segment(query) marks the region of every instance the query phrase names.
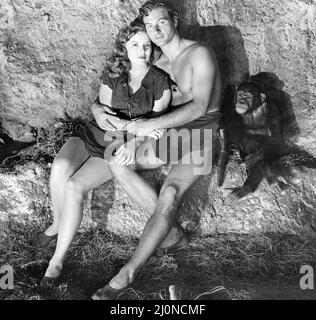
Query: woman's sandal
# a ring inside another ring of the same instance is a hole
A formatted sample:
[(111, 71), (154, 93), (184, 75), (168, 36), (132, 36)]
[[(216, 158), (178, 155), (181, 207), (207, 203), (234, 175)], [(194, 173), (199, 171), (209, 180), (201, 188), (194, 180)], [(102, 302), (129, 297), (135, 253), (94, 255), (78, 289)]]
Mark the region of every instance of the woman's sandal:
[(118, 296), (120, 294), (127, 290), (130, 286), (129, 284), (127, 287), (126, 287), (119, 289), (117, 289), (113, 288), (108, 285), (106, 285), (106, 286), (97, 290), (95, 294), (91, 297), (91, 299), (96, 300), (115, 300)]
[(41, 232), (36, 235), (32, 242), (32, 246), (35, 247), (39, 248), (40, 247), (44, 247), (48, 246), (50, 242), (56, 239), (57, 239), (57, 234), (52, 236), (49, 236), (44, 233), (45, 232)]
[(40, 288), (44, 289), (51, 288), (57, 285), (57, 284), (59, 277), (52, 277), (44, 276), (41, 281), (39, 285)]
[[(58, 267), (56, 267), (59, 274), (56, 277), (52, 277), (44, 275), (40, 282), (39, 287), (44, 289), (49, 288), (51, 288), (57, 285), (60, 278), (61, 272), (62, 274), (62, 269), (63, 269), (62, 265)], [(46, 271), (47, 273), (47, 270)]]

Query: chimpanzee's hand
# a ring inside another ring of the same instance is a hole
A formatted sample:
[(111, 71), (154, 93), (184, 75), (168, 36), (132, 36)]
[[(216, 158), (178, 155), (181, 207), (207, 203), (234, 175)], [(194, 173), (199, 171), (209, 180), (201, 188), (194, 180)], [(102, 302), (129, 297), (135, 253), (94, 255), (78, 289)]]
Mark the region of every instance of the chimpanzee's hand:
[(256, 166), (262, 161), (264, 160), (264, 150), (262, 149), (257, 150), (257, 151), (246, 156), (245, 161), (245, 165), (248, 170), (250, 170)]
[(276, 175), (269, 181), (268, 182), (269, 184), (272, 189), (277, 193), (283, 193), (286, 188), (288, 188), (289, 185), (287, 180), (281, 175)]

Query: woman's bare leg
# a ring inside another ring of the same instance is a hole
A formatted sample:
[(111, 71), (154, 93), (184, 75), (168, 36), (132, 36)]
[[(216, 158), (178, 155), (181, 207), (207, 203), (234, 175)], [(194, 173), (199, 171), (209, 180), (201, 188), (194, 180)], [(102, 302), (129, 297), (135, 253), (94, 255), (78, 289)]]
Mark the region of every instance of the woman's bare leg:
[(53, 162), (51, 171), (50, 180), (50, 189), (52, 205), (53, 217), (53, 223), (48, 228), (45, 232), (46, 235), (52, 236), (57, 234), (60, 218), (64, 203), (65, 188), (68, 180), (89, 157), (89, 155), (82, 140), (78, 137), (71, 137), (63, 146), (57, 155)]
[(54, 278), (59, 276), (66, 253), (81, 223), (83, 211), (83, 202), (84, 194), (90, 190), (100, 185), (108, 180), (113, 176), (108, 164), (106, 161), (100, 158), (96, 158), (90, 157), (84, 164), (67, 182), (64, 190), (65, 194), (64, 199), (64, 205), (59, 223), (57, 244), (55, 252), (46, 271), (45, 276)]

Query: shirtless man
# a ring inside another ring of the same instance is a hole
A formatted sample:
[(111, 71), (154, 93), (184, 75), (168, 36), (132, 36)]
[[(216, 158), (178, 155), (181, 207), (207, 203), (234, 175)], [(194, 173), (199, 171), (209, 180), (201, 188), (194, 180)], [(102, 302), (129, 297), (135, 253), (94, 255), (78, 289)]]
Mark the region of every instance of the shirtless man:
[[(178, 20), (178, 15), (176, 11), (163, 1), (151, 1), (145, 3), (140, 9), (140, 17), (145, 24), (148, 35), (155, 44), (161, 48), (163, 53), (156, 65), (170, 74), (171, 78), (177, 85), (179, 91), (173, 92), (172, 111), (168, 113), (152, 119), (138, 121), (134, 127), (130, 126), (126, 129), (138, 135), (142, 135), (155, 129), (181, 128), (213, 129), (213, 142), (211, 146), (202, 144), (199, 149), (213, 148), (212, 157), (216, 156), (218, 149), (218, 140), (216, 140), (216, 131), (218, 127), (221, 95), (221, 77), (214, 53), (203, 44), (182, 38), (177, 30)], [(184, 194), (188, 189), (201, 175), (209, 173), (209, 168), (205, 168), (205, 172), (196, 173), (196, 163), (185, 164), (179, 163), (173, 165), (158, 195), (150, 186), (133, 171), (126, 167), (112, 167), (113, 173), (122, 186), (131, 197), (149, 211), (151, 216), (145, 227), (137, 248), (130, 260), (123, 266), (119, 272), (105, 287), (98, 290), (92, 298), (96, 300), (105, 300), (115, 298), (117, 294), (123, 291), (134, 279), (141, 266), (146, 262), (158, 246), (166, 242), (170, 244), (178, 242), (182, 235), (180, 228), (174, 227), (177, 208)]]

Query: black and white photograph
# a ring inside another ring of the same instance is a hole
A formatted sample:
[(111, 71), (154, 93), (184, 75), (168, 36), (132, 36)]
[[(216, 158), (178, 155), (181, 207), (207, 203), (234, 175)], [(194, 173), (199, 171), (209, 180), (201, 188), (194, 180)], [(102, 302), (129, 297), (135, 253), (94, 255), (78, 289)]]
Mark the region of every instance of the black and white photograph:
[[(108, 300), (106, 317), (164, 315), (201, 316), (210, 314), (212, 300), (316, 300), (316, 98), (316, 1), (310, 0), (1, 0), (0, 7), (0, 300), (89, 300), (89, 306), (99, 305), (95, 300)], [(157, 308), (145, 309), (150, 300)]]

